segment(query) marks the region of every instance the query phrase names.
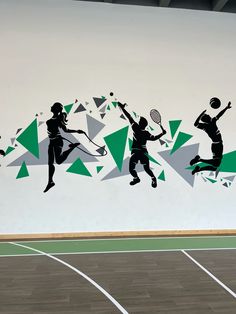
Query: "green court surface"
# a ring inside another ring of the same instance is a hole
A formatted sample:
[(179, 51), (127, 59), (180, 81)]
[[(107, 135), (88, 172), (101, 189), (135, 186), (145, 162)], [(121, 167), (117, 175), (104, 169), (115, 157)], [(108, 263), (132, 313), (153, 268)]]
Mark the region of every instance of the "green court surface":
[(26, 242), (15, 242), (27, 247), (27, 248), (16, 246), (12, 243), (8, 242), (4, 242), (0, 243), (0, 256), (38, 254), (40, 254), (31, 250), (30, 248), (38, 250), (49, 254), (53, 254), (100, 253), (124, 252), (153, 251), (166, 251), (171, 250), (175, 251), (182, 250), (196, 250), (225, 249), (236, 249), (236, 236), (210, 236), (208, 237), (190, 237), (156, 238), (129, 238), (103, 239), (69, 240), (28, 241)]

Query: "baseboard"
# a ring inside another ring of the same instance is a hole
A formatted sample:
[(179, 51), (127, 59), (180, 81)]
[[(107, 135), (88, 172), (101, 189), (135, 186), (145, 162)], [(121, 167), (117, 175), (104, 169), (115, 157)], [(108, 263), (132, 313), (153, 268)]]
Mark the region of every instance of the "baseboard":
[(35, 240), (58, 239), (70, 239), (103, 238), (108, 238), (131, 237), (167, 237), (180, 236), (178, 237), (185, 236), (216, 236), (220, 235), (225, 236), (236, 235), (236, 229), (224, 229), (218, 230), (214, 229), (212, 230), (168, 230), (162, 231), (164, 230), (158, 231), (127, 231), (93, 232), (86, 232), (64, 233), (50, 233), (28, 234), (0, 234), (0, 241), (26, 240)]

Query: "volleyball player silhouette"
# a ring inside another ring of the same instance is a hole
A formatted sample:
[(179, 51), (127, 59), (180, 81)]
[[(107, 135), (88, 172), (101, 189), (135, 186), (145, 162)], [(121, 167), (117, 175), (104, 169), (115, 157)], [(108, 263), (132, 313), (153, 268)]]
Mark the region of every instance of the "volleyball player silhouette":
[[(223, 156), (223, 143), (222, 136), (216, 124), (219, 119), (227, 110), (231, 108), (231, 102), (229, 102), (227, 106), (220, 112), (216, 116), (212, 118), (207, 114), (205, 110), (201, 113), (195, 122), (194, 126), (205, 131), (212, 141), (211, 149), (213, 155), (212, 159), (203, 159), (198, 155), (190, 161), (190, 165), (193, 165), (197, 163), (202, 162), (208, 164), (203, 166), (196, 165), (192, 172), (193, 175), (198, 172), (203, 171), (216, 171), (219, 167), (221, 163)], [(221, 104), (220, 100), (217, 98), (212, 98), (210, 102), (211, 107), (215, 109), (219, 108)]]
[(49, 138), (48, 157), (48, 164), (49, 170), (48, 179), (48, 183), (44, 191), (44, 193), (51, 189), (55, 184), (53, 180), (53, 176), (55, 171), (54, 160), (58, 164), (62, 164), (73, 150), (75, 148), (81, 144), (79, 143), (74, 143), (70, 144), (68, 149), (62, 152), (63, 146), (63, 139), (61, 135), (60, 130), (61, 128), (64, 132), (71, 133), (78, 133), (80, 134), (85, 132), (81, 130), (71, 130), (66, 127), (67, 121), (67, 114), (63, 111), (63, 107), (61, 103), (57, 102), (51, 107), (51, 111), (53, 114), (52, 118), (46, 122), (47, 126), (48, 134)]
[(130, 161), (129, 165), (129, 169), (130, 173), (133, 177), (133, 179), (130, 183), (130, 185), (134, 185), (140, 182), (140, 179), (135, 169), (136, 165), (139, 161), (143, 166), (146, 173), (151, 177), (152, 181), (151, 185), (155, 188), (157, 187), (157, 182), (156, 178), (151, 170), (148, 156), (148, 152), (146, 146), (147, 141), (155, 141), (161, 138), (166, 132), (161, 125), (162, 131), (160, 134), (155, 136), (150, 134), (145, 128), (146, 128), (148, 124), (147, 120), (142, 116), (137, 124), (125, 108), (126, 104), (121, 104), (119, 101), (118, 105), (121, 109), (124, 114), (128, 119), (132, 127), (133, 133), (133, 141)]

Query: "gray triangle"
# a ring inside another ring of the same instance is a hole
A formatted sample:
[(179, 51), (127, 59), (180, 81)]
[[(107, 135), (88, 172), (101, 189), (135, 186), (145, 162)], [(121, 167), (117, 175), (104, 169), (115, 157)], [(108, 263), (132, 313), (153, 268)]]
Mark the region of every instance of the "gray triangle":
[(74, 112), (75, 113), (86, 111), (86, 109), (81, 103)]
[(44, 123), (44, 121), (39, 121), (38, 127)]
[(203, 182), (207, 182), (207, 178), (206, 180), (202, 175), (202, 179), (205, 181)]
[(125, 120), (127, 119), (125, 117), (122, 113), (120, 117), (121, 118)]
[(166, 143), (166, 142), (160, 139), (159, 141), (161, 145), (167, 144)]
[(215, 172), (211, 171), (209, 174), (209, 176), (215, 176)]
[(220, 171), (220, 168), (217, 168), (216, 172), (215, 170), (215, 178), (217, 178)]
[(106, 98), (99, 98), (93, 97), (93, 99), (98, 109), (106, 100)]
[[(122, 169), (121, 173), (117, 167), (116, 167), (103, 178), (102, 179), (101, 181), (107, 180), (123, 176), (130, 175), (129, 168), (129, 163), (130, 157), (127, 157), (123, 163)], [(144, 171), (143, 166), (141, 164), (137, 164), (136, 166), (136, 170), (137, 172), (141, 172)]]
[(106, 114), (107, 113), (104, 113), (100, 115), (102, 119), (103, 119)]
[(225, 182), (223, 185), (223, 186), (228, 187), (228, 184)]
[[(48, 163), (48, 149), (49, 139), (47, 138), (42, 141), (39, 144), (40, 155), (39, 159), (35, 158), (31, 153), (27, 152), (9, 164), (8, 166), (19, 166), (21, 165), (23, 161), (25, 161), (27, 165), (47, 165)], [(86, 152), (89, 152), (82, 144), (78, 147), (82, 149), (85, 151), (84, 153), (79, 149), (74, 149), (68, 157), (64, 162), (64, 164), (72, 163), (78, 158), (79, 158), (84, 162), (94, 162), (98, 160), (93, 156), (91, 156), (85, 153)], [(61, 131), (61, 135), (66, 138), (73, 143), (78, 142), (78, 139), (74, 137), (71, 133), (65, 133)], [(65, 148), (62, 150), (67, 149), (69, 142), (65, 141), (63, 141)]]
[(90, 139), (91, 139), (95, 138), (98, 133), (105, 127), (105, 124), (99, 121), (87, 114), (86, 116), (87, 120), (88, 136), (89, 134)]
[(106, 109), (106, 106), (103, 106), (99, 111), (99, 112), (104, 113)]
[(10, 139), (11, 141), (12, 146), (13, 145), (15, 141), (16, 138), (12, 138)]
[(86, 105), (88, 105), (90, 103), (86, 101), (85, 104)]
[(229, 180), (227, 181), (233, 182), (235, 178), (235, 175), (233, 176), (224, 177), (225, 180)]
[(191, 172), (192, 171), (185, 168), (189, 167), (189, 163), (198, 153), (199, 148), (199, 144), (193, 144), (191, 145), (185, 146), (180, 148), (172, 155), (170, 155), (171, 150), (172, 149), (161, 152), (159, 152), (159, 154), (176, 172), (188, 183), (192, 186), (194, 185), (194, 177)]
[(166, 142), (169, 143), (173, 143), (173, 141), (171, 140), (166, 139)]

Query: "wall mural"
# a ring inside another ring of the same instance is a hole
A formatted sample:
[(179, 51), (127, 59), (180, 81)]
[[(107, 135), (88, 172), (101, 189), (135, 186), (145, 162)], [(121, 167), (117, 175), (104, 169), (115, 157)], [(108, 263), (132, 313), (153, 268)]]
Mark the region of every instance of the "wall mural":
[[(39, 165), (48, 165), (48, 178), (45, 177), (45, 187), (41, 189), (45, 193), (55, 186), (54, 176), (55, 164), (70, 164), (66, 172), (84, 176), (93, 177), (85, 163), (96, 163), (96, 173), (102, 181), (113, 179), (122, 176), (131, 175), (130, 186), (140, 183), (139, 173), (144, 170), (151, 179), (151, 186), (157, 188), (157, 181), (166, 181), (165, 165), (168, 164), (188, 184), (193, 188), (196, 175), (207, 183), (218, 183), (227, 188), (231, 187), (236, 175), (236, 150), (224, 153), (222, 136), (216, 122), (224, 115), (224, 119), (228, 119), (226, 113), (231, 107), (231, 103), (213, 117), (203, 111), (196, 120), (194, 126), (204, 132), (212, 141), (211, 150), (213, 156), (208, 160), (198, 155), (199, 143), (188, 144), (189, 140), (194, 140), (193, 135), (180, 130), (182, 120), (168, 120), (169, 131), (162, 126), (161, 115), (156, 108), (150, 111), (150, 118), (155, 125), (150, 125), (147, 119), (130, 110), (131, 106), (124, 104), (113, 98), (114, 94), (110, 93), (113, 101), (108, 101), (105, 96), (93, 97), (92, 102), (79, 103), (77, 99), (72, 103), (64, 106), (58, 102), (54, 103), (51, 108), (52, 117), (48, 121), (43, 120), (44, 112), (37, 113), (35, 118), (25, 129), (18, 128), (15, 135), (10, 140), (11, 144), (4, 150), (0, 150), (1, 157), (6, 158), (21, 145), (28, 151), (10, 163), (7, 167), (20, 166), (15, 179), (22, 179), (29, 176), (28, 166)], [(109, 115), (113, 111), (117, 112), (123, 125), (120, 129), (103, 137), (99, 136), (101, 131), (108, 125)], [(71, 129), (67, 126), (72, 115), (86, 116), (87, 127), (88, 133), (80, 129)], [(158, 141), (160, 145), (156, 156), (150, 155), (147, 146), (149, 141)], [(78, 141), (76, 134), (84, 136), (89, 144), (96, 148), (94, 153)], [(220, 109), (221, 103), (219, 99), (215, 97), (210, 100), (209, 106), (215, 110)], [(48, 137), (40, 142), (38, 134), (43, 128), (47, 128)], [(106, 163), (107, 154), (112, 157), (115, 166), (111, 169)], [(130, 157), (125, 158), (126, 146), (130, 151)], [(107, 167), (108, 173), (102, 176), (102, 172)], [(99, 118), (93, 116), (94, 111), (99, 114)], [(129, 137), (129, 131), (133, 135), (133, 139)]]

